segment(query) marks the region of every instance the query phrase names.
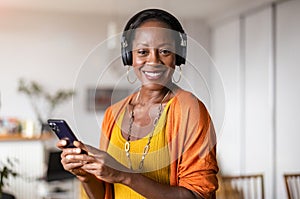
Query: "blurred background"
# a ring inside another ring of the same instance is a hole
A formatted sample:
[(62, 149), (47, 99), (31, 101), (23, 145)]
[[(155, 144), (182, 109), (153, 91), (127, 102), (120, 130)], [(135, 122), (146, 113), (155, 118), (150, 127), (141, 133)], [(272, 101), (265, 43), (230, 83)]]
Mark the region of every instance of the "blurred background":
[(300, 151), (299, 116), (300, 86), (299, 72), (300, 57), (298, 53), (300, 49), (300, 0), (221, 0), (195, 0), (179, 1), (155, 0), (151, 1), (141, 0), (124, 1), (120, 0), (85, 1), (77, 0), (45, 1), (29, 0), (0, 0), (0, 158), (4, 160), (8, 157), (16, 157), (19, 162), (14, 165), (18, 172), (28, 177), (27, 181), (20, 178), (10, 179), (6, 190), (19, 198), (40, 198), (42, 194), (33, 187), (41, 182), (35, 179), (43, 177), (47, 169), (48, 151), (55, 150), (55, 138), (41, 138), (41, 124), (33, 107), (35, 103), (42, 115), (50, 110), (45, 100), (37, 102), (35, 98), (19, 91), (21, 79), (28, 83), (33, 82), (41, 86), (52, 97), (58, 90), (72, 90), (76, 93), (70, 98), (61, 101), (49, 116), (65, 119), (83, 142), (98, 147), (103, 109), (95, 109), (94, 97), (102, 97), (101, 91), (106, 90), (109, 96), (114, 90), (131, 91), (138, 85), (130, 85), (126, 80), (126, 68), (121, 64), (120, 49), (120, 35), (128, 19), (140, 10), (147, 8), (162, 8), (173, 14), (179, 19), (188, 35), (188, 47), (187, 67), (182, 67), (184, 76), (181, 86), (194, 92), (206, 104), (215, 122), (218, 140), (217, 144), (220, 172), (225, 175), (236, 175), (258, 173), (264, 174), (265, 196), (270, 199), (287, 198), (283, 174), (300, 172), (300, 161), (296, 153)]

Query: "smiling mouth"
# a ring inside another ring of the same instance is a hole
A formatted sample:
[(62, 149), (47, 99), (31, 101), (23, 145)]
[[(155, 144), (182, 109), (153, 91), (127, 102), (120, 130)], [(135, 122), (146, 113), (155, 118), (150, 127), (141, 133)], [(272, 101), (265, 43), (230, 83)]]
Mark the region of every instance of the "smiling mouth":
[(161, 76), (163, 73), (164, 72), (154, 72), (144, 71), (144, 74), (149, 77), (153, 78), (157, 78)]

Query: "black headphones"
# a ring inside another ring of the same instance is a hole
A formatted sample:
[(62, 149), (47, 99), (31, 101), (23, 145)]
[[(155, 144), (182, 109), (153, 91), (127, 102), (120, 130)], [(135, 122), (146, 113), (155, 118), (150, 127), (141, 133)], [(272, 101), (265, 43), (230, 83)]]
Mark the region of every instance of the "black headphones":
[[(174, 16), (167, 12), (163, 10), (157, 9), (147, 9), (138, 13), (131, 18), (126, 25), (123, 32), (121, 40), (121, 50), (122, 60), (124, 65), (132, 65), (132, 45), (134, 29), (138, 28), (141, 24), (147, 20), (151, 19), (155, 19), (164, 22), (170, 26), (172, 30), (176, 31), (175, 39), (176, 41), (176, 60), (175, 65), (180, 66), (181, 64), (185, 64), (186, 61), (187, 37), (180, 23)], [(178, 31), (178, 36), (177, 34)]]

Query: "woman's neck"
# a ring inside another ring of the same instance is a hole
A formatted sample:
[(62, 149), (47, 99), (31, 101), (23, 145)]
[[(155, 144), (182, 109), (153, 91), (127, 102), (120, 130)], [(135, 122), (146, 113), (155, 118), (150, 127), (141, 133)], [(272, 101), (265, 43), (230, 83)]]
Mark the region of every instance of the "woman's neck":
[(157, 104), (164, 103), (168, 101), (173, 97), (176, 89), (175, 88), (176, 85), (172, 84), (172, 85), (167, 87), (163, 87), (160, 89), (155, 89), (157, 90), (146, 88), (148, 87), (142, 86), (137, 94), (134, 99), (133, 103), (135, 104), (139, 104), (143, 106), (147, 104), (149, 105), (153, 104)]

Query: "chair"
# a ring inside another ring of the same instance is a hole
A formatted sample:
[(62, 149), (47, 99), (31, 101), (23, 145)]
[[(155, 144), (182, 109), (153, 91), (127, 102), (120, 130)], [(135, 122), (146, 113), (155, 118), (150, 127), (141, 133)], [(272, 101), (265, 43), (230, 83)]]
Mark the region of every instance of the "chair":
[(300, 199), (300, 173), (296, 174), (284, 174), (284, 177), (288, 199)]
[(259, 174), (255, 175), (248, 175), (226, 176), (222, 176), (221, 179), (222, 183), (220, 183), (220, 186), (222, 186), (224, 198), (229, 199), (264, 199), (264, 179), (262, 174)]

